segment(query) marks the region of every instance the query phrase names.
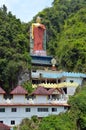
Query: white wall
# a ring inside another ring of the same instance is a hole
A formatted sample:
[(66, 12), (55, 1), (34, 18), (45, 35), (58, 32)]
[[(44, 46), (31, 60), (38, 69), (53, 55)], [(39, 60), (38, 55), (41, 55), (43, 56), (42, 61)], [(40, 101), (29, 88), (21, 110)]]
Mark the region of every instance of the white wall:
[(4, 103), (2, 102), (5, 101), (4, 96), (3, 94), (0, 94), (0, 103)]
[[(9, 107), (5, 107), (5, 112), (3, 112), (1, 113), (0, 111), (0, 121), (4, 121), (2, 122), (10, 126), (11, 126), (11, 120), (15, 120), (15, 125), (21, 124), (20, 123), (22, 120), (23, 119), (27, 117), (27, 118), (31, 118), (31, 116), (36, 115), (39, 117), (43, 117), (53, 114), (59, 114), (61, 112), (65, 112), (66, 110), (65, 111), (64, 106), (17, 106), (16, 109), (17, 107), (17, 112), (11, 112), (11, 108), (13, 107), (7, 106)], [(48, 108), (48, 112), (38, 112), (37, 108)], [(31, 108), (31, 111), (29, 112), (25, 112), (25, 108), (27, 107)], [(57, 112), (52, 112), (52, 108), (57, 108)]]
[(36, 95), (36, 98), (34, 100), (35, 103), (47, 103), (48, 99), (48, 98), (45, 94), (44, 96), (42, 95)]
[(66, 80), (66, 82), (70, 82), (70, 80), (74, 80), (72, 81), (75, 82), (79, 84), (80, 85), (82, 85), (82, 82), (83, 78), (70, 77), (67, 77)]
[(12, 102), (15, 103), (13, 102), (18, 103), (22, 103), (26, 101), (27, 99), (26, 100), (25, 95), (13, 95), (13, 97)]
[(67, 95), (74, 95), (75, 91), (76, 91), (76, 87), (72, 86), (71, 87), (67, 87)]

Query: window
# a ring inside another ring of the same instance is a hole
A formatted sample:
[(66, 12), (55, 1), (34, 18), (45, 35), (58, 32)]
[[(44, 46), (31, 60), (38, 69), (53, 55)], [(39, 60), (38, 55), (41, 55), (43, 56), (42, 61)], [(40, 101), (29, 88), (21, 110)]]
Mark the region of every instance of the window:
[(11, 112), (17, 112), (17, 108), (11, 108)]
[(58, 83), (61, 83), (61, 79), (58, 79)]
[(32, 69), (32, 72), (36, 72), (35, 68), (33, 71)]
[(37, 108), (38, 112), (48, 112), (48, 108), (38, 108), (38, 110)]
[(67, 109), (69, 108), (66, 106), (64, 106), (65, 111)]
[(52, 108), (52, 112), (56, 112), (57, 110), (57, 108)]
[(15, 120), (11, 120), (11, 125), (15, 125)]
[(75, 81), (71, 80), (69, 81), (72, 83)]
[(27, 112), (30, 112), (31, 111), (30, 108), (25, 108), (26, 113)]
[(3, 123), (3, 121), (0, 121), (0, 123)]
[(65, 93), (66, 95), (67, 93), (67, 88), (63, 88), (63, 89)]
[(5, 112), (5, 108), (0, 108), (0, 112)]
[(63, 81), (66, 82), (66, 80)]

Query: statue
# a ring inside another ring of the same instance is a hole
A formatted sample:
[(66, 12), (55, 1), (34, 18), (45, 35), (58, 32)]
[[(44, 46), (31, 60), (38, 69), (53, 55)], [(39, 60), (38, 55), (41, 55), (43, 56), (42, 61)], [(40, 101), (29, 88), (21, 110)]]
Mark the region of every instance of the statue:
[(41, 23), (41, 19), (42, 18), (38, 17), (37, 16), (36, 23), (33, 23), (31, 29), (31, 37), (33, 42), (32, 53), (36, 55), (46, 55), (46, 50), (45, 52), (46, 47), (44, 45), (46, 44), (43, 42), (46, 42), (45, 35), (46, 29), (44, 25), (42, 24)]
[(56, 59), (54, 58), (51, 59), (52, 66), (52, 70), (54, 70), (55, 72), (56, 68)]

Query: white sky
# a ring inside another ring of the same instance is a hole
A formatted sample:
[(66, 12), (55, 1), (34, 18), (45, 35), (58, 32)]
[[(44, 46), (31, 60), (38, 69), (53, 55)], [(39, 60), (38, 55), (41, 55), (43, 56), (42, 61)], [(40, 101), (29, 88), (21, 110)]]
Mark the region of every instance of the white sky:
[(7, 7), (8, 11), (11, 11), (14, 16), (15, 14), (17, 18), (21, 19), (22, 22), (29, 22), (31, 19), (32, 21), (32, 19), (36, 14), (44, 9), (44, 8), (49, 7), (52, 5), (53, 0), (0, 0), (0, 6), (1, 8), (4, 3)]

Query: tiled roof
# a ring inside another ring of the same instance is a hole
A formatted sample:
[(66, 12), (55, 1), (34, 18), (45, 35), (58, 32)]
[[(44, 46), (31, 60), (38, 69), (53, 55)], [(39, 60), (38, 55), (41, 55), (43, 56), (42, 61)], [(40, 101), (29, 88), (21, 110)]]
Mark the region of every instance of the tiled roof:
[(39, 78), (41, 72), (41, 74), (42, 78), (46, 78), (50, 79), (48, 78), (53, 79), (65, 77), (69, 77), (80, 78), (80, 77), (82, 78), (86, 78), (86, 74), (85, 73), (81, 73), (69, 72), (65, 72), (51, 71), (43, 71), (39, 70), (41, 71), (34, 72), (36, 73), (32, 72), (32, 77), (35, 78)]
[(0, 86), (0, 94), (5, 94), (6, 93)]
[(74, 77), (78, 78), (76, 77), (80, 78), (78, 77), (85, 78), (86, 78), (86, 74), (85, 73), (81, 73), (71, 72), (63, 72), (62, 75), (68, 77)]
[(49, 94), (52, 94), (56, 89), (57, 91), (58, 92), (62, 94), (63, 93), (61, 89), (55, 88), (51, 88), (48, 90)]
[(33, 95), (49, 95), (49, 93), (44, 87), (40, 86), (38, 87), (37, 88), (32, 94)]
[(57, 89), (54, 88), (52, 88), (47, 91), (51, 94)]
[(0, 130), (10, 130), (10, 127), (2, 123), (0, 123)]
[(56, 78), (69, 77), (73, 77), (78, 78), (79, 77), (86, 78), (86, 74), (81, 73), (67, 72), (56, 73), (44, 72), (43, 74), (42, 72), (42, 77), (45, 78), (54, 78), (52, 79)]
[(19, 95), (24, 95), (29, 93), (21, 86), (17, 86), (17, 87), (13, 89), (10, 93), (10, 94)]
[(32, 94), (33, 95), (50, 95), (51, 94), (56, 90), (61, 93), (63, 92), (61, 90), (57, 88), (58, 89), (54, 88), (50, 88), (48, 91), (46, 88), (40, 86), (38, 87), (37, 88)]

